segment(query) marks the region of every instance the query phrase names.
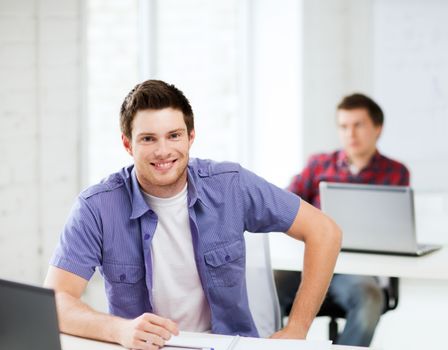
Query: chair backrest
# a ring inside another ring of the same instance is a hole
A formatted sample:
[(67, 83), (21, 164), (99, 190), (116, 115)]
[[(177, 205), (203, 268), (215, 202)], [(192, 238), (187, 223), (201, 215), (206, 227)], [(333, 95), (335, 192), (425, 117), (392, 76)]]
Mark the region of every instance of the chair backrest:
[(280, 308), (270, 259), (269, 242), (268, 234), (258, 233), (245, 233), (246, 251), (246, 277), (249, 306), (260, 336), (263, 337), (268, 337), (276, 331), (280, 329)]
[(388, 284), (382, 287), (385, 293), (385, 297), (386, 299), (385, 306), (383, 313), (384, 313), (391, 310), (395, 310), (397, 308), (399, 301), (399, 279), (396, 277), (390, 277), (388, 280)]

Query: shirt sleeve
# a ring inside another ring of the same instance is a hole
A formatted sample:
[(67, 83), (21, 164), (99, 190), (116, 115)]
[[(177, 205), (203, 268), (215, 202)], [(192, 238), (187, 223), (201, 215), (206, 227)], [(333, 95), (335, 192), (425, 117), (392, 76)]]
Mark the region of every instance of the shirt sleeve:
[(74, 205), (67, 221), (64, 227), (57, 247), (50, 261), (50, 264), (57, 267), (78, 275), (84, 279), (89, 280), (95, 271), (95, 268), (100, 265), (101, 261), (102, 231), (99, 215), (96, 215), (86, 200), (80, 196)]
[(301, 173), (294, 176), (291, 182), (287, 188), (290, 191), (298, 195), (306, 201), (311, 203), (315, 195), (316, 187), (313, 183), (313, 176), (314, 172), (313, 169), (313, 165), (315, 162), (313, 156), (308, 162), (306, 166)]
[(240, 173), (240, 189), (242, 194), (245, 220), (245, 230), (252, 232), (287, 232), (291, 226), (298, 212), (300, 205), (300, 197), (292, 193), (278, 187), (272, 184), (248, 170), (242, 169)]
[(410, 173), (408, 169), (403, 164), (400, 177), (400, 185), (405, 186), (409, 186), (410, 184)]

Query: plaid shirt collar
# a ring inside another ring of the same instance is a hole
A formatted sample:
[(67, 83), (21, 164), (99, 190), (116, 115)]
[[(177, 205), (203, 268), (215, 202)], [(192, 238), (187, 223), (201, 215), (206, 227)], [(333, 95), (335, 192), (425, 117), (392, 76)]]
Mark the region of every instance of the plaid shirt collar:
[[(344, 150), (340, 150), (337, 155), (336, 163), (339, 168), (342, 168), (349, 169), (350, 165), (350, 160), (347, 154)], [(380, 162), (381, 156), (381, 155), (377, 149), (366, 167), (360, 170), (363, 170), (368, 169), (373, 167)]]

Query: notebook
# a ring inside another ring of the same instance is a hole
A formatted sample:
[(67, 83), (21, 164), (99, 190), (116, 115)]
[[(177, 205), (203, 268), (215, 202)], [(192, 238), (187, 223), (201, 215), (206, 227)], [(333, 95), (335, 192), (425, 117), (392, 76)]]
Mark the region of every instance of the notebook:
[(180, 336), (173, 336), (162, 349), (171, 350), (273, 350), (329, 350), (331, 345), (331, 341), (325, 340), (306, 340), (284, 339), (272, 339), (236, 336), (220, 335), (189, 332), (180, 332)]
[(320, 189), (321, 209), (328, 215), (333, 218), (343, 231), (342, 250), (349, 251), (403, 255), (420, 256), (439, 249), (441, 245), (417, 244), (414, 208), (413, 192), (411, 187), (372, 185), (342, 183), (320, 182)]
[(17, 350), (61, 350), (54, 292), (53, 290), (0, 279), (0, 349)]

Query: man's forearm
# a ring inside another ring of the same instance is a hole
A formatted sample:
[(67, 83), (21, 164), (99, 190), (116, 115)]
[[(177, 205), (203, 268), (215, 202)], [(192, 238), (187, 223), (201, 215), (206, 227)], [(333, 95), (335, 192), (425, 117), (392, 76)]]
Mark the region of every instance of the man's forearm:
[(302, 237), (305, 244), (304, 259), (301, 283), (291, 310), (287, 327), (295, 333), (301, 336), (305, 336), (321, 305), (329, 286), (340, 249), (342, 234), (338, 226), (329, 218), (309, 206), (306, 207), (317, 215)]
[(120, 342), (119, 335), (120, 326), (125, 320), (115, 316), (99, 312), (94, 310), (79, 299), (72, 296), (65, 292), (56, 292), (56, 298), (60, 331), (66, 333), (83, 337), (105, 341), (118, 343)]
[(310, 251), (315, 248), (309, 245), (305, 249), (304, 261), (302, 275), (301, 283), (289, 315), (288, 326), (300, 334), (306, 336), (310, 326), (319, 310), (328, 288), (333, 272), (335, 263), (339, 249), (335, 250), (333, 246), (328, 248), (321, 246), (317, 248), (320, 251), (316, 254)]
[(338, 254), (340, 245), (340, 235), (338, 231), (334, 235), (330, 234), (337, 229), (330, 230), (329, 238), (323, 240), (315, 238), (308, 240), (305, 245), (304, 261), (302, 275), (301, 284), (292, 307), (289, 318), (288, 326), (300, 333), (306, 335), (321, 305), (329, 286)]

